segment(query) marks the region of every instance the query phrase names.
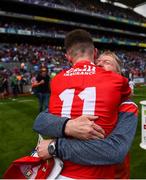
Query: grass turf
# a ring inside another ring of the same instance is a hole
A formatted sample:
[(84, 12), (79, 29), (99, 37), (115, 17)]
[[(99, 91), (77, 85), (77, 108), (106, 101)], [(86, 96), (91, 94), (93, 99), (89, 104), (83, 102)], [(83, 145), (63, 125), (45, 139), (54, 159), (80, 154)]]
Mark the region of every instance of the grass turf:
[(139, 145), (141, 141), (141, 105), (138, 103), (142, 100), (146, 100), (146, 86), (144, 86), (135, 89), (135, 96), (133, 98), (134, 102), (138, 105), (139, 108), (138, 125), (135, 138), (134, 137), (134, 141), (130, 151), (131, 153), (131, 178), (134, 179), (146, 179), (145, 166), (146, 168), (146, 150), (141, 149)]
[(35, 144), (37, 141), (37, 136), (32, 130), (32, 125), (38, 111), (37, 108), (37, 100), (36, 98), (32, 96), (33, 97), (20, 97), (15, 100), (16, 101), (10, 100), (6, 100), (0, 101), (0, 140), (1, 143), (0, 148), (0, 177), (2, 177), (2, 175), (5, 170), (13, 160), (18, 158), (22, 156), (28, 155), (35, 146)]
[[(0, 148), (0, 176), (2, 179), (2, 175), (6, 169), (12, 161), (23, 156), (28, 155), (35, 146), (37, 141), (37, 134), (32, 131), (32, 125), (34, 120), (37, 115), (38, 111), (38, 107), (37, 100), (36, 98), (32, 96), (27, 96), (29, 97), (21, 97), (17, 98), (14, 102), (12, 99), (0, 100), (0, 140), (1, 143)], [(131, 178), (136, 179), (146, 179), (145, 166), (146, 168), (146, 150), (142, 150), (139, 146), (139, 145), (141, 141), (141, 114), (139, 101), (144, 100), (146, 99), (146, 87), (144, 86), (135, 89), (135, 93), (136, 95), (132, 98), (139, 107), (139, 119), (138, 126), (135, 138), (132, 146), (130, 152), (131, 150)]]

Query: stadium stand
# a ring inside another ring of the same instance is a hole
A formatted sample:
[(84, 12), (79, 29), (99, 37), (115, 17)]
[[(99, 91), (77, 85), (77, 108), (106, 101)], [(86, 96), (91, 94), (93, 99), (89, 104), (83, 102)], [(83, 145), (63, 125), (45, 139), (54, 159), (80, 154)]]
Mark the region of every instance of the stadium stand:
[(95, 0), (87, 0), (85, 4), (84, 1), (85, 0), (79, 0), (81, 1), (75, 0), (57, 0), (59, 1), (52, 0), (48, 2), (47, 0), (21, 0), (19, 1), (33, 4), (48, 6), (50, 5), (57, 4), (63, 6), (67, 6), (74, 9), (79, 9), (87, 11), (93, 12), (104, 15), (108, 15), (112, 16), (119, 17), (126, 19), (129, 19), (137, 21), (146, 22), (145, 18), (144, 18), (140, 15), (136, 13), (130, 9), (126, 9), (118, 7), (115, 7), (113, 4), (109, 3), (103, 3), (99, 1)]
[[(146, 75), (146, 61), (145, 63), (146, 55), (146, 18), (136, 13), (131, 9), (137, 4), (129, 2), (129, 7), (126, 9), (115, 6), (112, 2), (108, 3), (103, 3), (98, 0), (88, 0), (84, 1), (70, 0), (49, 0), (51, 1), (43, 0), (21, 0), (7, 1), (1, 0), (0, 3), (1, 7), (0, 12), (0, 36), (1, 40), (0, 43), (0, 72), (1, 76), (7, 75), (7, 77), (11, 76), (14, 72), (22, 75), (25, 82), (24, 84), (29, 84), (32, 72), (37, 72), (42, 64), (48, 67), (50, 73), (56, 73), (65, 68), (67, 68), (71, 65), (66, 60), (64, 54), (63, 40), (66, 33), (71, 30), (77, 28), (82, 28), (91, 32), (96, 46), (101, 52), (109, 48), (119, 56), (123, 64), (123, 73), (128, 77), (138, 78), (143, 78), (142, 83)], [(137, 82), (141, 82), (141, 79), (138, 79)], [(23, 62), (24, 64), (22, 69), (21, 65)]]

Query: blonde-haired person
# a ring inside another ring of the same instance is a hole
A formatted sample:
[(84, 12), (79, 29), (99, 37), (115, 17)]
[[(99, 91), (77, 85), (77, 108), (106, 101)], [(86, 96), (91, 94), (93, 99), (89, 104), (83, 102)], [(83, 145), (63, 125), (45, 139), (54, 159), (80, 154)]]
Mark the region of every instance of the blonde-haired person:
[(103, 67), (104, 69), (108, 71), (112, 71), (119, 74), (122, 74), (122, 65), (121, 61), (116, 54), (108, 50), (109, 51), (106, 51), (99, 56), (98, 59), (96, 59), (95, 63), (99, 66)]
[[(101, 67), (108, 71), (112, 71), (116, 73), (122, 74), (121, 68), (122, 70), (122, 65), (120, 60), (116, 54), (110, 51), (106, 51), (100, 55), (96, 61), (96, 64)], [(117, 164), (115, 167), (115, 178), (118, 179), (129, 179), (130, 177), (130, 158), (129, 153), (128, 153), (125, 158), (124, 160), (121, 164)], [(119, 112), (126, 112), (127, 110), (127, 109), (126, 109), (128, 107), (130, 108), (130, 105), (126, 104), (124, 104), (125, 103), (121, 104), (120, 109), (119, 107)], [(126, 108), (125, 108), (125, 105), (126, 105)], [(128, 109), (128, 110), (128, 111), (130, 110)]]

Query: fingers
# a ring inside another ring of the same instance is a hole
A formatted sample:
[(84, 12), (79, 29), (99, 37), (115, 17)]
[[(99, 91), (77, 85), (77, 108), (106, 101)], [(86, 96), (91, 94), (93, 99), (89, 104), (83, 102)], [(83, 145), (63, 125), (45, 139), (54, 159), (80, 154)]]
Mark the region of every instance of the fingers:
[(94, 132), (92, 131), (93, 132), (87, 135), (86, 133), (86, 135), (82, 135), (79, 139), (84, 140), (99, 139), (103, 139), (106, 137), (104, 135), (95, 131)]
[(83, 115), (83, 117), (84, 117), (91, 121), (97, 120), (99, 117), (98, 116), (88, 115)]
[(94, 123), (90, 122), (92, 123), (92, 127), (91, 124), (89, 127), (89, 125), (85, 127), (83, 131), (80, 133), (78, 138), (81, 139), (87, 139), (85, 140), (94, 139), (104, 139), (105, 137), (105, 132), (101, 127), (97, 125), (93, 122)]
[(91, 134), (91, 138), (94, 139), (104, 139), (105, 137), (103, 134), (94, 130), (93, 130)]
[(104, 129), (100, 128), (102, 127), (98, 125), (93, 122), (92, 125), (91, 127), (90, 125), (90, 128), (88, 132), (88, 138), (91, 139), (104, 139), (105, 137), (105, 133)]
[(105, 133), (103, 129), (98, 125), (97, 125), (93, 122), (99, 118), (98, 116), (87, 115), (83, 115), (73, 120), (69, 120), (66, 125), (65, 130), (65, 134), (73, 137), (79, 139), (85, 139), (83, 140), (92, 139), (99, 139), (97, 138), (103, 139), (105, 137)]
[(100, 136), (100, 138), (97, 136), (92, 135), (88, 140), (90, 139), (95, 140), (99, 139), (103, 139), (105, 138), (101, 138)]
[(94, 121), (98, 119), (99, 117), (98, 116), (88, 115), (83, 115), (81, 116), (80, 116), (74, 119), (75, 120), (79, 122), (82, 121)]
[(105, 133), (104, 129), (100, 126), (94, 123), (93, 122), (92, 128), (93, 126), (94, 130), (98, 131), (97, 132), (102, 134), (105, 135)]

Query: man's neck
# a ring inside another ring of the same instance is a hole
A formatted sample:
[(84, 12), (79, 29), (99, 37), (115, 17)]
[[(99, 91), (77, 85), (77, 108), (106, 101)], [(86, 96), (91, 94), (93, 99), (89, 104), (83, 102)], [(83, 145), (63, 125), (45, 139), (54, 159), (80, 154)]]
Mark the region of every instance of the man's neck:
[(75, 65), (77, 63), (84, 61), (92, 62), (93, 63), (92, 59), (88, 57), (81, 57), (79, 58), (74, 60), (73, 64)]

